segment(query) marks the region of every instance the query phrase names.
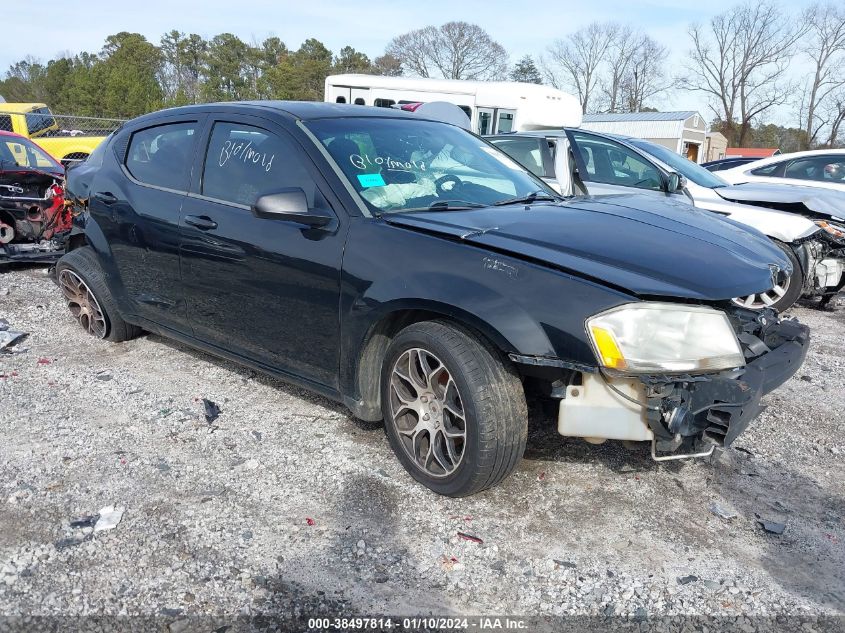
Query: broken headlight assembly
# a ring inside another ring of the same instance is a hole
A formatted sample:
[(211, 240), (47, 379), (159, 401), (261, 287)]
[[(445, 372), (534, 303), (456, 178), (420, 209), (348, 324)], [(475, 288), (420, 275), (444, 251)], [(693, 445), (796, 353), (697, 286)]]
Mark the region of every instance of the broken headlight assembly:
[(708, 373), (745, 366), (744, 355), (727, 315), (722, 311), (706, 307), (654, 302), (644, 302), (620, 306), (587, 319), (586, 328), (599, 363), (604, 368), (625, 375), (643, 374)]
[(818, 220), (814, 223), (829, 235), (836, 239), (841, 241), (845, 240), (845, 227), (841, 226), (822, 220)]

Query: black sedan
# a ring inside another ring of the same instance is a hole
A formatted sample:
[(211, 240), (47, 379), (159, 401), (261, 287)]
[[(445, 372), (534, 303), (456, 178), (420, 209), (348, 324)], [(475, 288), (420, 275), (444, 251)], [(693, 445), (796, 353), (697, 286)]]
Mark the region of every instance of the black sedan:
[(708, 454), (715, 445), (729, 445), (759, 411), (760, 398), (796, 372), (807, 350), (808, 329), (769, 312), (738, 308), (730, 299), (770, 289), (776, 270), (791, 265), (764, 236), (685, 205), (632, 195), (566, 201), (492, 145), (457, 127), (399, 111), (333, 104), (258, 102), (203, 105), (167, 110), (130, 121), (111, 137), (103, 153), (68, 172), (68, 191), (80, 215), (56, 274), (71, 312), (92, 335), (112, 341), (126, 340), (146, 329), (307, 387), (345, 404), (360, 419), (384, 422), (391, 446), (412, 476), (439, 494), (467, 495), (497, 484), (515, 468), (526, 446), (528, 397), (551, 403), (559, 433), (566, 436), (648, 441), (657, 460)]

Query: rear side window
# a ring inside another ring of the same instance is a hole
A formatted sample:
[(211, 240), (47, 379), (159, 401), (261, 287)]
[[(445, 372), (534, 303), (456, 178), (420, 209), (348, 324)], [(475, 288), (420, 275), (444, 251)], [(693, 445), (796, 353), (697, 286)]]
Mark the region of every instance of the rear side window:
[(0, 114), (0, 130), (5, 131), (13, 131), (11, 115), (4, 114)]
[(544, 164), (544, 151), (548, 153), (548, 144), (546, 140), (541, 138), (495, 138), (489, 140), (495, 145), (502, 150), (537, 176), (542, 177), (546, 176)]
[(316, 185), (303, 165), (301, 151), (288, 139), (281, 138), (278, 134), (253, 126), (228, 122), (216, 122), (212, 131), (205, 159), (202, 182), (202, 194), (209, 197), (246, 206), (252, 205), (260, 196), (291, 187), (298, 187), (304, 190), (309, 204), (313, 204)]
[(138, 131), (132, 134), (125, 163), (128, 170), (135, 179), (145, 184), (183, 191), (187, 190), (191, 164), (194, 154), (194, 146), (196, 139), (196, 122), (182, 122), (162, 125)]
[(29, 135), (35, 135), (43, 130), (45, 130), (56, 126), (56, 122), (48, 108), (38, 108), (26, 114), (26, 122)]
[(752, 170), (750, 173), (756, 176), (778, 176), (782, 173), (784, 166), (784, 162), (779, 162), (772, 164), (768, 165)]

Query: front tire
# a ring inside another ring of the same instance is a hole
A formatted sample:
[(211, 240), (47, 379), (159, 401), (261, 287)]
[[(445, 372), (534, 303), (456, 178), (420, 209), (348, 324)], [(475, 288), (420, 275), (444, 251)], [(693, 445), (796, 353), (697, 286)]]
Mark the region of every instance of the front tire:
[(416, 480), (437, 493), (454, 497), (470, 495), (498, 484), (513, 471), (524, 453), (527, 437), (527, 407), (523, 388), (518, 374), (496, 349), (473, 334), (443, 322), (430, 321), (410, 325), (397, 335), (388, 348), (382, 369), (381, 384), (381, 400), (386, 432), (392, 448), (405, 468)]
[(776, 286), (767, 292), (734, 299), (735, 304), (752, 309), (772, 308), (779, 312), (783, 312), (792, 307), (800, 297), (803, 291), (804, 275), (799, 261), (790, 247), (773, 239), (773, 244), (782, 250), (792, 264), (793, 273), (790, 277), (781, 272)]
[(122, 342), (138, 336), (141, 332), (140, 328), (123, 320), (105, 281), (105, 276), (94, 252), (88, 245), (68, 252), (60, 259), (56, 267), (57, 280), (72, 315), (89, 334), (97, 338), (114, 342)]

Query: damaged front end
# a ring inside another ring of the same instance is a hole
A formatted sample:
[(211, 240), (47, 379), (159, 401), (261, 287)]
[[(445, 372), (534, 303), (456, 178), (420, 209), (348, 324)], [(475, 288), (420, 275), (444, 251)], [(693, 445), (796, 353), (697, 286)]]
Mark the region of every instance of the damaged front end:
[(646, 417), (649, 428), (654, 435), (653, 456), (657, 459), (677, 458), (678, 454), (705, 452), (715, 446), (729, 447), (762, 410), (761, 398), (787, 381), (803, 363), (809, 347), (809, 327), (794, 320), (778, 320), (774, 312), (769, 310), (761, 312), (738, 309), (729, 314), (747, 362), (744, 367), (712, 375), (690, 376), (640, 376), (646, 389), (647, 401)]
[(821, 229), (804, 241), (794, 250), (804, 272), (806, 270), (803, 295), (807, 298), (819, 300), (819, 307), (825, 308), (845, 286), (845, 227), (831, 222), (820, 220), (814, 223)]
[(53, 263), (64, 253), (64, 242), (71, 229), (72, 219), (70, 209), (65, 205), (64, 179), (56, 174), (40, 170), (17, 167), (13, 170), (0, 170), (0, 263), (23, 262)]
[(559, 395), (558, 432), (566, 436), (582, 437), (596, 444), (608, 439), (651, 442), (653, 458), (658, 461), (710, 455), (715, 447), (729, 447), (762, 410), (761, 398), (788, 380), (803, 363), (809, 344), (809, 327), (792, 320), (779, 320), (774, 310), (752, 310), (733, 306), (725, 311), (744, 358), (744, 366), (707, 373), (641, 373), (634, 376), (606, 367), (596, 372), (579, 372)]

